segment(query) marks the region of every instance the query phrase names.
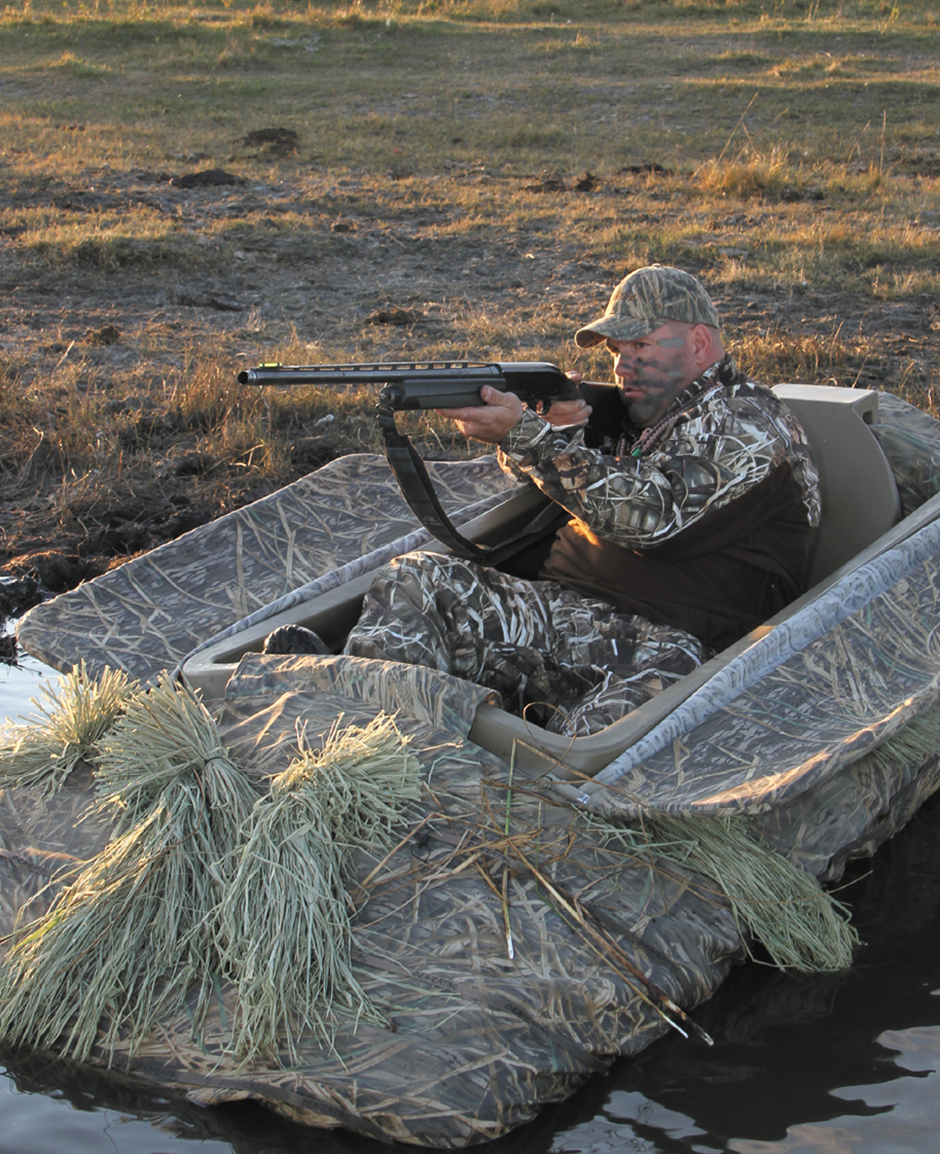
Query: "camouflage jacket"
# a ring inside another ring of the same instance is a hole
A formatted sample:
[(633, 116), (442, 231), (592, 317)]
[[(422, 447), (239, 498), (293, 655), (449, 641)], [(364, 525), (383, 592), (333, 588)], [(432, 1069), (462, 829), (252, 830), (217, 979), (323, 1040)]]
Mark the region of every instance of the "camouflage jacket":
[(591, 448), (584, 439), (596, 430), (554, 427), (528, 411), (500, 445), (502, 466), (515, 475), (527, 477), (574, 516), (557, 534), (540, 575), (591, 598), (599, 598), (626, 612), (691, 633), (712, 650), (722, 649), (777, 612), (807, 588), (820, 503), (817, 472), (804, 433), (791, 412), (773, 394), (750, 381), (727, 359), (708, 370), (677, 398), (663, 419), (648, 429), (636, 429), (618, 403), (606, 417), (609, 449)]
[(507, 472), (528, 478), (600, 538), (634, 550), (653, 549), (758, 485), (783, 463), (788, 463), (802, 494), (809, 526), (819, 524), (820, 506), (817, 472), (804, 433), (790, 410), (769, 391), (742, 375), (729, 356), (710, 368), (674, 401), (665, 418), (649, 431), (632, 428), (624, 411), (624, 427), (609, 451), (586, 447), (584, 428), (554, 427), (530, 409), (499, 445), (500, 463)]

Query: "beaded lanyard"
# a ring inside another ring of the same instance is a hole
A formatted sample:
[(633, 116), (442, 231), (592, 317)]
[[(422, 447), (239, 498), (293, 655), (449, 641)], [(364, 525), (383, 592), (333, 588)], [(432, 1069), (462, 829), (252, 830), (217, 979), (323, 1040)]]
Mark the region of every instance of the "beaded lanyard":
[(634, 458), (640, 458), (652, 450), (658, 442), (662, 440), (671, 433), (681, 417), (696, 407), (707, 402), (711, 397), (722, 390), (725, 386), (720, 383), (705, 391), (697, 394), (688, 400), (676, 410), (660, 419), (657, 423), (642, 430), (629, 455)]

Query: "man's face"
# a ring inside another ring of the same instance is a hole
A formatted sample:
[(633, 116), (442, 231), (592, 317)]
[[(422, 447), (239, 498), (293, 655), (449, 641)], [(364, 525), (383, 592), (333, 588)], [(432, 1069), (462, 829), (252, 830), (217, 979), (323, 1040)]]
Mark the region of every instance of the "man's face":
[(697, 378), (696, 365), (691, 343), (691, 326), (668, 322), (645, 337), (631, 341), (606, 339), (606, 346), (614, 357), (614, 373), (617, 377), (622, 399), (634, 424), (641, 428), (652, 426), (664, 415), (675, 398)]

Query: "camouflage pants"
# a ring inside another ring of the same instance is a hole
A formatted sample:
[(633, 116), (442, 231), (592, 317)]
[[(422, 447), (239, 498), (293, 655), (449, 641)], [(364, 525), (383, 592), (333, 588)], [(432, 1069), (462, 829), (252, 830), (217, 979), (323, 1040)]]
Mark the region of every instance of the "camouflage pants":
[(418, 552), (402, 556), (379, 571), (366, 598), (360, 620), (350, 635), (344, 652), (350, 655), (428, 666), (496, 690), (508, 710), (550, 730), (574, 736), (596, 732), (621, 717), (700, 664), (707, 656), (702, 642), (681, 630), (652, 623), (640, 616), (617, 612), (609, 603), (585, 597), (554, 582), (523, 580), (446, 555)]

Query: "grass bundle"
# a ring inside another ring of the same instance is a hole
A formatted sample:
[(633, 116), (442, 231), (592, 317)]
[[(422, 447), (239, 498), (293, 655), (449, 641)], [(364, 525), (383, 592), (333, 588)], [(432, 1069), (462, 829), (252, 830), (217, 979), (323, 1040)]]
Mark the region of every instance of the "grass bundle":
[[(714, 880), (731, 904), (735, 915), (761, 943), (776, 966), (803, 972), (835, 971), (849, 966), (858, 937), (849, 923), (849, 910), (825, 891), (816, 878), (752, 836), (740, 818), (692, 815), (669, 817), (657, 814), (644, 820), (644, 837), (655, 844), (656, 852)], [(917, 771), (936, 754), (940, 740), (940, 706), (926, 710), (886, 741), (862, 757), (858, 764), (876, 772), (895, 772), (900, 766), (907, 772)]]
[(214, 917), (225, 888), (224, 868), (258, 793), (221, 748), (212, 718), (191, 692), (164, 682), (132, 702), (100, 752), (98, 808), (118, 813), (117, 833), (106, 849), (59, 895), (47, 915), (28, 925), (12, 947), (0, 979), (0, 1035), (40, 1047), (58, 1042), (65, 1053), (81, 1060), (89, 1055), (103, 1024), (103, 1045), (112, 1051), (119, 1039), (128, 1043), (131, 1054), (162, 1015), (178, 1012), (193, 982), (200, 981), (193, 1017), (196, 1031), (207, 1010), (213, 972), (218, 970)]
[(674, 817), (657, 814), (644, 820), (643, 834), (655, 843), (656, 856), (672, 860), (713, 880), (730, 903), (735, 916), (764, 947), (776, 967), (804, 972), (825, 972), (843, 969), (851, 963), (853, 949), (858, 940), (845, 907), (824, 891), (818, 880), (751, 836), (740, 820), (729, 817), (684, 815)]
[(937, 755), (940, 745), (940, 706), (934, 706), (921, 713), (888, 740), (879, 745), (859, 759), (859, 764), (870, 767), (878, 771), (891, 771), (901, 766), (907, 773), (919, 770), (927, 760)]
[(293, 1063), (299, 1060), (296, 1039), (305, 1028), (329, 1046), (333, 1037), (329, 1018), (335, 1009), (359, 1019), (381, 1020), (353, 973), (350, 957), (350, 914), (344, 883), (350, 857), (359, 843), (378, 850), (391, 844), (390, 832), (401, 819), (402, 802), (421, 796), (418, 767), (392, 717), (382, 713), (365, 727), (333, 725), (320, 750), (310, 749), (299, 733), (300, 755), (271, 782), (270, 792), (255, 804), (246, 841), (237, 856), (237, 867), (223, 904), (221, 919), (230, 942), (228, 960), (240, 993), (232, 1046), (242, 1062), (277, 1056), (283, 1039)]
[(220, 740), (216, 724), (196, 694), (185, 685), (172, 683), (166, 674), (156, 685), (130, 707), (100, 749), (97, 777), (98, 807), (116, 817), (120, 833), (132, 828), (165, 798), (167, 787), (194, 782), (203, 793), (202, 817), (212, 820), (224, 835), (220, 842), (227, 851), (235, 847), (237, 827), (247, 818), (259, 794), (244, 773), (235, 766)]
[(79, 760), (89, 756), (103, 736), (139, 691), (138, 686), (123, 671), (106, 668), (98, 678), (90, 676), (83, 661), (66, 675), (58, 679), (57, 689), (41, 684), (42, 699), (31, 699), (39, 715), (26, 715), (22, 724), (10, 723), (0, 726), (0, 786), (39, 787), (45, 795), (52, 795), (61, 787)]

